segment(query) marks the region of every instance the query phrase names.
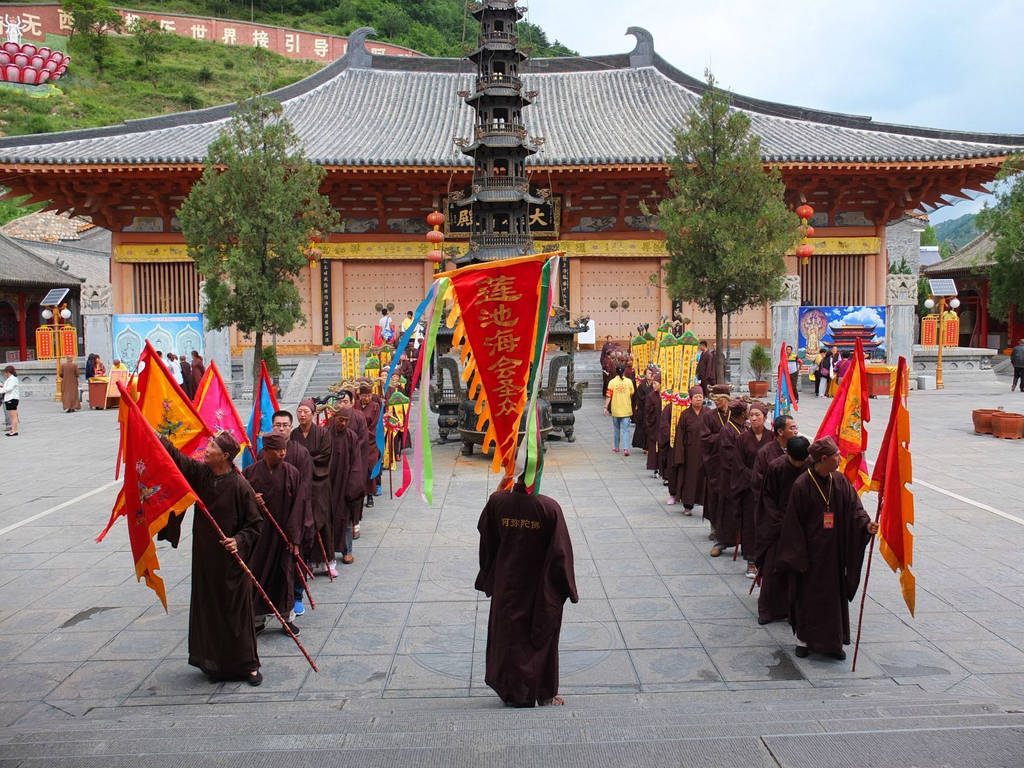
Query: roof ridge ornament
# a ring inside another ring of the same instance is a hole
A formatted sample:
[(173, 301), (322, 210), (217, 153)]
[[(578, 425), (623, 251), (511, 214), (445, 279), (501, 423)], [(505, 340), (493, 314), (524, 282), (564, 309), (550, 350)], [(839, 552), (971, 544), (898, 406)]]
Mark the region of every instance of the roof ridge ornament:
[(649, 67), (654, 65), (655, 52), (653, 35), (647, 30), (641, 27), (632, 26), (627, 29), (626, 34), (634, 36), (637, 41), (636, 47), (629, 53), (630, 67), (632, 68)]
[(368, 37), (377, 34), (373, 27), (360, 27), (352, 32), (348, 37), (345, 58), (351, 68), (372, 68), (373, 55), (368, 50), (365, 44)]

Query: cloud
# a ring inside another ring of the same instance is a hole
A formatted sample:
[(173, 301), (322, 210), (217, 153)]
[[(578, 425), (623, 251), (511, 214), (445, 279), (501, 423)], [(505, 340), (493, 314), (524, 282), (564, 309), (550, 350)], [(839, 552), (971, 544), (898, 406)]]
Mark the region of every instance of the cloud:
[(833, 111), (873, 116), (877, 121), (974, 131), (1020, 133), (1024, 124), (1024, 101), (1013, 96), (1024, 91), (1024, 45), (993, 42), (992, 29), (1005, 29), (1009, 19), (1020, 19), (1020, 0), (988, 0), (967, 6), (953, 0), (936, 0), (924, 12), (914, 4), (863, 0), (857, 3), (817, 2), (800, 9), (789, 0), (707, 0), (702, 3), (666, 3), (661, 0), (545, 0), (532, 6), (529, 20), (542, 26), (548, 34), (585, 55), (619, 53), (631, 50), (634, 40), (624, 37), (627, 26), (642, 26), (654, 34), (656, 51), (670, 63), (698, 78), (708, 66), (724, 86), (748, 96)]

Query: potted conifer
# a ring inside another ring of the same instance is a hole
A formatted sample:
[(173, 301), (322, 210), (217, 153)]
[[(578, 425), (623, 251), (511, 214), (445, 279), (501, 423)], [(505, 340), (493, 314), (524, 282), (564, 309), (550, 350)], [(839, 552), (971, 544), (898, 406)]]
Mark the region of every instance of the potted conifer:
[(771, 368), (771, 358), (767, 349), (760, 345), (755, 345), (750, 351), (748, 359), (749, 365), (754, 377), (748, 384), (750, 396), (754, 398), (764, 398), (767, 394), (769, 387), (767, 376)]

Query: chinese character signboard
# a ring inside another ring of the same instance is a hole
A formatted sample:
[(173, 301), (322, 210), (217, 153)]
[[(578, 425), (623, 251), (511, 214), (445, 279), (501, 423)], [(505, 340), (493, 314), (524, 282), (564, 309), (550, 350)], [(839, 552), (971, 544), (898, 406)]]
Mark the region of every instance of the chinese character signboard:
[[(558, 238), (560, 229), (561, 198), (551, 198), (542, 204), (529, 204), (529, 222), (531, 233), (535, 238)], [(446, 209), (445, 235), (449, 240), (469, 239), (472, 225), (472, 206), (468, 205), (460, 206), (454, 201), (446, 198), (444, 202)]]
[(41, 360), (51, 360), (55, 358), (55, 336), (53, 326), (43, 326), (36, 329), (36, 359)]

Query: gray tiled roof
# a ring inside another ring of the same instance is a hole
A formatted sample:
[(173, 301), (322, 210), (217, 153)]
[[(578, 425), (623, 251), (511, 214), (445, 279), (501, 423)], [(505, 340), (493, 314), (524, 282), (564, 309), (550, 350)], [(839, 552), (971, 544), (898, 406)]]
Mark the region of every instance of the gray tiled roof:
[(82, 279), (48, 262), (29, 251), (24, 244), (0, 234), (0, 285), (42, 285), (56, 287), (77, 287), (82, 283)]
[(110, 253), (109, 244), (106, 253), (67, 243), (45, 243), (12, 239), (20, 246), (48, 264), (60, 269), (57, 260), (67, 266), (68, 270), (63, 270), (67, 276), (80, 279), (90, 283), (107, 283), (110, 279)]
[[(366, 35), (356, 32), (348, 54), (311, 77), (272, 94), (283, 102), (310, 158), (323, 165), (466, 166), (471, 161), (454, 148), (453, 137), (470, 137), (473, 113), (457, 94), (473, 88), (470, 63), (451, 59), (369, 56), (361, 44)], [(677, 70), (654, 53), (648, 33), (633, 29), (641, 43), (633, 54), (590, 58), (554, 59), (528, 63), (523, 90), (537, 90), (539, 98), (523, 115), (532, 136), (545, 136), (544, 148), (529, 160), (532, 165), (660, 164), (672, 150), (672, 131), (699, 99), (703, 83)], [(1024, 149), (1024, 136), (976, 134), (873, 123), (870, 118), (811, 110), (736, 96), (733, 103), (750, 114), (754, 131), (761, 136), (766, 162), (919, 162), (1001, 156)], [(198, 163), (230, 114), (230, 106), (211, 109), (130, 122), (123, 126), (0, 140), (0, 163)]]
[(964, 275), (984, 272), (995, 263), (994, 253), (996, 245), (996, 237), (990, 232), (983, 232), (956, 252), (953, 256), (926, 267), (922, 270), (925, 275), (935, 277)]

